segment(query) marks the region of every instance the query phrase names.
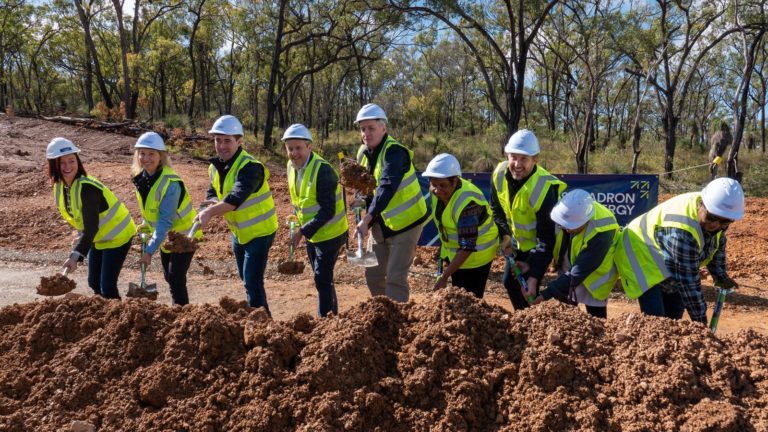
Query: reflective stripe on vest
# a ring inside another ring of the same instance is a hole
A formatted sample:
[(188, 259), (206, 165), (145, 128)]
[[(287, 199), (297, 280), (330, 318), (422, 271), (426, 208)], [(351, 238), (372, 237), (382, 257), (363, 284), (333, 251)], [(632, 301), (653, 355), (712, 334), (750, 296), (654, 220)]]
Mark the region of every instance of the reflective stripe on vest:
[(83, 231), (81, 192), (83, 184), (89, 184), (98, 188), (107, 203), (108, 208), (99, 214), (98, 229), (93, 241), (96, 249), (100, 250), (113, 248), (121, 246), (128, 242), (136, 232), (135, 225), (127, 209), (107, 187), (95, 178), (88, 176), (80, 176), (74, 180), (69, 192), (72, 215), (66, 211), (62, 182), (57, 182), (54, 186), (54, 200), (62, 216), (72, 227), (81, 232)]
[(242, 149), (224, 179), (223, 185), (221, 185), (220, 176), (214, 165), (209, 165), (209, 176), (219, 202), (231, 192), (240, 171), (247, 163), (259, 164), (263, 168), (264, 178), (260, 189), (255, 191), (237, 208), (224, 214), (225, 219), (238, 244), (245, 244), (258, 237), (263, 237), (275, 233), (278, 227), (278, 223), (274, 203), (268, 182), (270, 170)]
[[(601, 232), (614, 231), (610, 248), (602, 258), (601, 264), (583, 280), (582, 284), (596, 300), (605, 300), (609, 295), (618, 278), (618, 274), (614, 260), (614, 253), (616, 248), (619, 226), (614, 215), (607, 207), (595, 202), (595, 212), (585, 228), (582, 232), (572, 235), (568, 253), (568, 257), (571, 267), (576, 261), (578, 256), (588, 245), (590, 240)], [(557, 239), (554, 254), (557, 268), (561, 266), (557, 263), (561, 255), (560, 250), (564, 235), (563, 231), (558, 226), (557, 233)]]
[(453, 260), (459, 250), (458, 220), (462, 212), (467, 205), (473, 202), (486, 208), (486, 220), (479, 225), (475, 249), (459, 268), (466, 269), (476, 268), (487, 264), (495, 258), (498, 241), (498, 230), (491, 215), (490, 207), (481, 191), (469, 181), (460, 178), (460, 187), (454, 192), (442, 213), (440, 220), (436, 217), (437, 199), (432, 193), (432, 205), (433, 217), (440, 233), (442, 243), (441, 248), (441, 257)]
[(506, 175), (508, 168), (508, 162), (504, 161), (498, 164), (493, 173), (493, 185), (495, 189), (509, 226), (512, 232), (512, 237), (520, 250), (526, 252), (535, 248), (537, 242), (536, 225), (536, 216), (550, 188), (554, 186), (558, 187), (558, 197), (567, 185), (541, 167), (537, 165), (532, 174), (511, 200)]
[[(616, 261), (625, 291), (630, 298), (636, 298), (652, 287), (670, 277), (671, 273), (664, 262), (664, 257), (660, 247), (655, 238), (655, 231), (657, 227), (663, 227), (683, 229), (691, 234), (696, 240), (699, 246), (699, 254), (704, 248), (704, 240), (700, 224), (698, 220), (698, 205), (700, 201), (700, 193), (694, 192), (677, 196), (657, 206), (645, 214), (632, 221), (622, 233), (622, 247), (616, 251)], [(719, 231), (715, 240), (716, 246), (710, 254), (699, 265), (706, 265), (712, 258), (717, 251), (722, 233)]]
[[(289, 161), (287, 167), (290, 198), (293, 205), (300, 224), (304, 225), (315, 218), (321, 207), (317, 202), (317, 179), (320, 168), (324, 163), (333, 170), (329, 163), (312, 151), (300, 185), (297, 189), (296, 181), (298, 173)], [(340, 185), (337, 181), (335, 186), (336, 190), (334, 205), (334, 214), (332, 218), (320, 227), (312, 237), (308, 240), (313, 243), (317, 243), (335, 238), (348, 231), (348, 224)]]
[[(381, 220), (390, 230), (399, 231), (413, 224), (427, 214), (427, 207), (417, 179), (413, 162), (413, 152), (388, 135), (386, 140), (381, 144), (383, 147), (380, 151), (373, 171), (373, 175), (378, 185), (382, 174), (382, 166), (388, 150), (394, 146), (400, 146), (408, 153), (410, 161), (409, 167), (395, 193), (385, 209), (381, 213)], [(357, 160), (361, 166), (368, 168), (368, 160), (364, 154), (366, 146), (362, 144), (358, 151)]]
[[(136, 190), (136, 194), (140, 209), (145, 222), (153, 229), (155, 229), (159, 220), (159, 211), (160, 205), (167, 192), (168, 188), (172, 182), (178, 182), (181, 189), (181, 199), (176, 208), (176, 213), (171, 221), (170, 231), (181, 233), (186, 236), (194, 223), (196, 212), (193, 210), (190, 197), (179, 176), (169, 167), (164, 166), (161, 170), (160, 176), (155, 182), (147, 195), (147, 201), (144, 203), (141, 194)], [(194, 237), (198, 239), (202, 238), (202, 231), (198, 228), (195, 232)], [(163, 244), (160, 249), (166, 253), (170, 252)]]

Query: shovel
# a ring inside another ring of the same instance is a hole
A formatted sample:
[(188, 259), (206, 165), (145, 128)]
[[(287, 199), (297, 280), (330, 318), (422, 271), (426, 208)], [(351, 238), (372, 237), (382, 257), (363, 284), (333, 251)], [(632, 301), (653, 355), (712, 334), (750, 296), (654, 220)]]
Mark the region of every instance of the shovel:
[[(378, 265), (378, 261), (375, 254), (371, 250), (370, 238), (365, 253), (363, 251), (363, 239), (362, 235), (359, 231), (357, 234), (357, 251), (347, 251), (347, 259), (350, 264), (357, 265), (364, 267), (374, 267)], [(356, 225), (360, 223), (361, 219), (361, 213), (363, 206), (360, 200), (357, 200), (352, 203), (352, 208), (355, 214)]]
[[(129, 289), (126, 295), (127, 297), (136, 298), (147, 298), (152, 300), (156, 300), (158, 295), (156, 284), (146, 284), (145, 280), (146, 272), (146, 266), (142, 263), (140, 267), (140, 284), (129, 283)], [(141, 243), (141, 257), (145, 252), (147, 240), (147, 233), (140, 233)]]
[(56, 296), (66, 294), (74, 290), (76, 286), (76, 282), (66, 277), (69, 271), (69, 269), (65, 267), (61, 274), (56, 274), (50, 277), (41, 277), (40, 283), (37, 288), (37, 292), (39, 295), (50, 296)]
[(725, 301), (726, 295), (733, 291), (730, 289), (726, 289), (718, 286), (719, 291), (717, 299), (713, 310), (713, 314), (711, 318), (709, 326), (710, 330), (714, 335), (719, 322), (719, 318)]
[(294, 261), (294, 238), (297, 219), (295, 215), (291, 215), (286, 219), (288, 220), (290, 237), (289, 244), (289, 257), (288, 261), (280, 263), (278, 266), (278, 272), (284, 274), (289, 274), (294, 275), (303, 273), (305, 265), (300, 261)]
[[(505, 255), (506, 260), (511, 267), (523, 291), (527, 291), (527, 281), (523, 276), (521, 271), (519, 267), (515, 265), (515, 258), (511, 255)], [(536, 296), (537, 295), (533, 294), (526, 297), (527, 302), (532, 305), (536, 301)]]

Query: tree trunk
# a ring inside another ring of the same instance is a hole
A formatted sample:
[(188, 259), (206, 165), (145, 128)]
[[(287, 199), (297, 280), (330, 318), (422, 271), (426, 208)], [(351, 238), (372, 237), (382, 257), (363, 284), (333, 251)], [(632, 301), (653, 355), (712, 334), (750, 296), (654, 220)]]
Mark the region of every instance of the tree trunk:
[(765, 28), (761, 28), (755, 36), (751, 43), (747, 44), (747, 35), (743, 34), (745, 64), (742, 75), (742, 79), (737, 96), (735, 105), (737, 109), (736, 122), (733, 133), (733, 140), (728, 159), (727, 172), (727, 176), (741, 182), (742, 173), (738, 169), (738, 156), (744, 130), (751, 78), (754, 66), (756, 54), (756, 50), (760, 43), (766, 30)]
[(84, 87), (83, 91), (85, 100), (87, 104), (89, 114), (94, 108), (94, 102), (92, 90), (93, 88), (93, 69), (91, 55), (90, 50), (86, 49), (86, 55), (85, 70), (83, 86)]
[(270, 77), (267, 92), (267, 110), (265, 124), (263, 144), (265, 148), (272, 148), (272, 131), (274, 120), (275, 111), (277, 107), (275, 103), (276, 97), (275, 92), (275, 88), (279, 71), (280, 62), (281, 46), (283, 36), (285, 20), (285, 11), (287, 4), (287, 0), (280, 0), (279, 5), (278, 20), (275, 38), (275, 45), (273, 51), (272, 60), (270, 70)]
[(190, 8), (189, 11), (195, 15), (190, 36), (188, 48), (188, 52), (190, 59), (190, 67), (192, 75), (192, 79), (189, 102), (187, 113), (190, 122), (193, 122), (194, 116), (196, 92), (197, 88), (197, 66), (195, 58), (195, 48), (196, 36), (202, 17), (202, 10), (206, 0), (200, 0), (200, 3), (196, 5), (197, 9)]
[[(131, 85), (130, 72), (128, 62), (129, 46), (126, 32), (124, 28), (122, 6), (120, 0), (112, 0), (116, 16), (116, 21), (119, 38), (121, 52), (120, 56), (121, 60), (123, 85), (121, 100), (122, 98), (125, 119), (130, 120), (134, 118), (134, 110)], [(138, 3), (139, 0), (134, 0)]]
[(92, 38), (90, 21), (91, 17), (86, 15), (82, 2), (82, 0), (74, 0), (78, 13), (78, 14), (84, 33), (84, 40), (92, 62), (99, 90), (103, 101), (107, 108), (111, 109), (114, 107), (103, 75), (101, 69), (95, 45)]

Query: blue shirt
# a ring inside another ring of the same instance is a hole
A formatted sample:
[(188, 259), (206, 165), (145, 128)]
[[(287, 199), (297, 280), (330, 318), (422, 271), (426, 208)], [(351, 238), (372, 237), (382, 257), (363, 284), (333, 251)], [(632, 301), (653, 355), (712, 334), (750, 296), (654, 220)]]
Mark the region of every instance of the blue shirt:
[(159, 206), (159, 213), (158, 220), (153, 233), (145, 248), (145, 252), (151, 255), (155, 253), (165, 239), (171, 227), (176, 216), (178, 206), (182, 190), (178, 182), (172, 180), (168, 186)]

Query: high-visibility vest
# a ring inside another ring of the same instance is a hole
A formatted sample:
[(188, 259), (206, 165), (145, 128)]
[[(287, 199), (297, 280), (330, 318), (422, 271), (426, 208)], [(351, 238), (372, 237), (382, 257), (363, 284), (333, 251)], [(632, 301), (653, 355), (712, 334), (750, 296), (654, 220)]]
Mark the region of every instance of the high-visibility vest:
[(452, 261), (456, 255), (459, 249), (458, 220), (462, 212), (467, 205), (473, 202), (486, 208), (487, 218), (478, 228), (478, 236), (476, 244), (476, 251), (471, 253), (465, 262), (461, 265), (460, 269), (470, 269), (480, 267), (489, 263), (495, 258), (498, 244), (498, 230), (491, 216), (490, 206), (482, 193), (478, 188), (468, 181), (461, 179), (459, 186), (454, 192), (442, 213), (442, 216), (438, 219), (436, 214), (437, 204), (437, 198), (432, 194), (432, 214), (440, 234), (441, 244), (441, 257)]
[(503, 161), (497, 165), (492, 176), (493, 180), (492, 184), (497, 194), (500, 204), (503, 208), (514, 239), (519, 250), (526, 252), (535, 248), (537, 244), (536, 225), (536, 217), (551, 186), (557, 187), (559, 197), (566, 188), (566, 184), (539, 166), (536, 166), (534, 173), (517, 192), (511, 202), (506, 174), (508, 167), (508, 161)]
[(239, 155), (232, 163), (232, 167), (227, 174), (221, 188), (219, 172), (214, 165), (209, 165), (209, 176), (219, 202), (232, 191), (238, 174), (243, 167), (249, 163), (262, 165), (264, 172), (264, 177), (261, 187), (250, 195), (241, 205), (234, 210), (224, 213), (224, 217), (231, 231), (240, 245), (245, 244), (257, 237), (262, 237), (275, 233), (278, 227), (278, 222), (271, 192), (268, 184), (269, 172), (267, 168), (244, 150), (242, 150)]
[(69, 190), (69, 199), (71, 214), (67, 211), (64, 196), (64, 184), (60, 181), (55, 183), (53, 192), (55, 202), (62, 216), (72, 227), (81, 232), (84, 228), (82, 213), (81, 190), (84, 184), (95, 186), (100, 190), (107, 203), (107, 209), (99, 214), (98, 229), (93, 241), (94, 247), (99, 250), (115, 248), (123, 245), (131, 239), (136, 232), (136, 227), (127, 209), (105, 185), (95, 178), (90, 176), (80, 176), (74, 180)]
[[(317, 177), (321, 166), (326, 165), (332, 169), (331, 165), (313, 151), (302, 176), (301, 184), (297, 188), (296, 181), (298, 173), (289, 161), (287, 165), (288, 183), (291, 201), (301, 225), (305, 224), (314, 218), (320, 209), (317, 199)], [(335, 238), (348, 231), (348, 226), (340, 184), (336, 183), (335, 209), (333, 218), (324, 224), (308, 241), (316, 243)]]
[[(614, 253), (619, 230), (619, 226), (614, 215), (607, 207), (595, 202), (595, 212), (592, 218), (587, 224), (584, 230), (572, 236), (568, 254), (570, 265), (574, 264), (578, 256), (587, 246), (589, 241), (599, 233), (611, 231), (613, 235), (611, 247), (603, 258), (599, 267), (586, 277), (582, 283), (595, 300), (604, 300), (608, 297), (618, 278), (618, 273), (614, 261)], [(556, 242), (554, 250), (555, 266), (560, 267), (559, 259), (564, 233), (559, 225), (556, 229), (557, 233)]]
[[(160, 204), (166, 193), (169, 186), (172, 182), (178, 182), (181, 187), (182, 200), (177, 206), (177, 211), (174, 216), (172, 222), (171, 231), (177, 232), (186, 236), (193, 225), (196, 212), (193, 208), (190, 197), (180, 178), (171, 167), (163, 166), (160, 175), (148, 193), (146, 203), (137, 189), (136, 194), (142, 215), (146, 224), (155, 230), (159, 219), (159, 210)], [(193, 236), (199, 240), (202, 236), (202, 232), (198, 227)], [(161, 245), (161, 251), (168, 253), (169, 251), (165, 247)]]
[[(427, 214), (427, 207), (420, 188), (413, 163), (411, 162), (408, 170), (403, 177), (401, 182), (393, 197), (381, 214), (381, 218), (385, 226), (391, 230), (398, 231), (411, 225)], [(411, 160), (413, 159), (413, 152), (388, 135), (386, 140), (382, 144), (382, 148), (377, 159), (373, 174), (378, 186), (382, 173), (382, 167), (385, 160), (387, 151), (394, 146), (399, 146), (407, 151)], [(364, 156), (365, 145), (360, 146), (356, 159), (361, 166), (368, 167), (368, 159)]]
[[(632, 220), (622, 231), (614, 257), (626, 295), (633, 299), (639, 297), (649, 289), (672, 276), (666, 265), (661, 248), (656, 240), (655, 231), (657, 227), (668, 227), (682, 229), (688, 232), (696, 239), (700, 254), (704, 247), (704, 238), (701, 226), (698, 220), (698, 207), (701, 200), (701, 192), (694, 192), (680, 195), (660, 204), (646, 213)], [(717, 232), (716, 237), (716, 246), (700, 265), (704, 266), (709, 263), (719, 247), (722, 232)]]

